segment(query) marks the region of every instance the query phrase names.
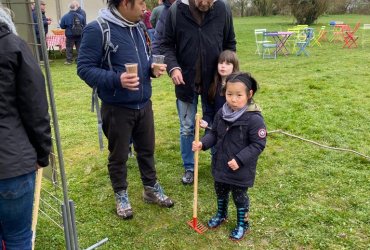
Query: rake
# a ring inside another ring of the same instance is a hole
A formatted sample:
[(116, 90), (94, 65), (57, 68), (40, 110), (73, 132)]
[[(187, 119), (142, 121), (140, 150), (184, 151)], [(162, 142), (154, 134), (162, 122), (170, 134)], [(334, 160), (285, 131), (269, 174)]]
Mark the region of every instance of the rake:
[[(197, 210), (198, 190), (198, 167), (199, 151), (195, 151), (194, 156), (194, 190), (193, 211), (193, 216), (192, 220), (188, 221), (187, 224), (197, 232), (200, 234), (204, 233), (207, 229), (207, 227), (198, 222), (197, 215)], [(199, 132), (200, 116), (197, 112), (196, 116), (195, 127), (195, 142), (199, 142)]]

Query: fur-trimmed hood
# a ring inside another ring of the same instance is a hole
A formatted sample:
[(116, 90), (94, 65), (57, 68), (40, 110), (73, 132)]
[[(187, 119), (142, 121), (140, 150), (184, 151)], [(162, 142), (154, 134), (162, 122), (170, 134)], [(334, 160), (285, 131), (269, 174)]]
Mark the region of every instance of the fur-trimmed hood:
[(11, 17), (7, 11), (6, 12), (0, 4), (0, 24), (1, 26), (0, 37), (7, 35), (10, 31), (11, 32), (16, 35), (17, 35), (16, 28), (13, 22), (12, 21)]

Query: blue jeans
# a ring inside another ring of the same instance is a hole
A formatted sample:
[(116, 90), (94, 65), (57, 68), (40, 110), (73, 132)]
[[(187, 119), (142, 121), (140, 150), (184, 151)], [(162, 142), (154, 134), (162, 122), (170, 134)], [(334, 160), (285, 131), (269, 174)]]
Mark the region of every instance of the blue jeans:
[[(4, 241), (7, 250), (14, 250), (18, 249), (27, 250), (32, 249), (32, 233), (31, 229), (32, 219), (32, 212), (34, 195), (35, 177), (35, 172), (33, 172), (28, 174), (7, 179), (0, 180), (0, 242)], [(2, 249), (2, 245), (0, 243), (0, 250)]]
[(183, 164), (185, 170), (194, 170), (194, 154), (192, 150), (192, 143), (194, 140), (195, 116), (197, 109), (198, 99), (198, 95), (195, 94), (194, 98), (192, 103), (184, 102), (178, 99), (176, 100), (177, 108), (180, 124), (180, 147)]

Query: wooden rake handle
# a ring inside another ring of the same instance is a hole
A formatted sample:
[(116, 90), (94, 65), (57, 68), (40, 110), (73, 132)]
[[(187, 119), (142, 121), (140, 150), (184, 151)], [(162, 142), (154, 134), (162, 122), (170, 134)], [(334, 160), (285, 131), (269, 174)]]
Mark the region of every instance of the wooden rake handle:
[(32, 226), (32, 231), (33, 235), (32, 240), (32, 249), (34, 249), (36, 233), (36, 228), (38, 219), (38, 215), (40, 199), (41, 187), (43, 171), (43, 168), (39, 168), (37, 172), (36, 180), (35, 182), (34, 201), (33, 207)]
[[(197, 209), (198, 191), (198, 166), (199, 156), (199, 152), (198, 150), (194, 152), (194, 185), (193, 183), (194, 188), (194, 192), (193, 209), (193, 218), (197, 218)], [(200, 115), (197, 113), (195, 117), (195, 142), (198, 143), (199, 141), (199, 139)]]

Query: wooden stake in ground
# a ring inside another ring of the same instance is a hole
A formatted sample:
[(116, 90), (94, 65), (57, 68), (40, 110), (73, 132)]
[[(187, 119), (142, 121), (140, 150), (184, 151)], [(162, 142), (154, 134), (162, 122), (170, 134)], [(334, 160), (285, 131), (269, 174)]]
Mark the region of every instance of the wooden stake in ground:
[(36, 234), (36, 228), (37, 224), (39, 207), (40, 199), (41, 188), (42, 178), (43, 168), (39, 168), (37, 172), (36, 180), (35, 183), (34, 202), (33, 207), (32, 226), (32, 234), (33, 232), (32, 239), (32, 249), (34, 249)]

